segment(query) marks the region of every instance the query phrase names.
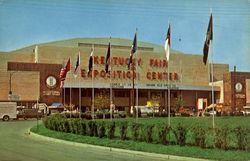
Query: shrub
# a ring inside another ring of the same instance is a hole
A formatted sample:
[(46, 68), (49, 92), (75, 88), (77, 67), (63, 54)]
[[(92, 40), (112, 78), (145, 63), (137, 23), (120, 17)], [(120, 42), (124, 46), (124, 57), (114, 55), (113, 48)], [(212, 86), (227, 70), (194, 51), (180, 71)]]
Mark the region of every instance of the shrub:
[(137, 123), (133, 123), (132, 126), (132, 139), (135, 141), (139, 141), (139, 133), (140, 127), (141, 125)]
[(199, 147), (204, 148), (206, 147), (205, 143), (206, 137), (206, 131), (203, 127), (199, 126), (196, 126), (192, 128), (193, 137), (194, 137), (196, 147), (197, 146), (201, 146)]
[(42, 120), (45, 127), (49, 129), (48, 125), (49, 119), (48, 117), (44, 117)]
[(81, 129), (80, 134), (82, 135), (86, 135), (87, 133), (87, 127), (85, 122), (81, 120), (80, 123)]
[(146, 127), (145, 140), (147, 143), (152, 143), (153, 141), (153, 137), (152, 137), (154, 125), (147, 125)]
[(128, 122), (126, 122), (122, 121), (121, 123), (120, 121), (119, 129), (120, 133), (120, 137), (122, 140), (126, 140), (127, 138), (127, 134)]
[(53, 115), (49, 117), (47, 117), (43, 119), (43, 122), (46, 128), (57, 131), (62, 131), (63, 127), (63, 123), (65, 119), (65, 117), (61, 115), (57, 114), (55, 115)]
[(240, 127), (238, 127), (234, 129), (234, 133), (236, 134), (238, 149), (241, 150), (247, 150), (248, 140), (247, 136), (249, 132), (249, 130), (245, 128), (238, 126)]
[(96, 136), (97, 138), (98, 135), (97, 126), (95, 121), (89, 121), (88, 124), (88, 135), (91, 136)]
[(109, 139), (113, 139), (115, 136), (115, 123), (113, 120), (112, 122), (108, 122), (107, 125), (107, 135)]
[(170, 142), (170, 140), (167, 140), (167, 136), (170, 132), (171, 131), (171, 127), (167, 126), (159, 126), (158, 129), (158, 134), (159, 140), (161, 144), (169, 144)]
[(106, 130), (105, 127), (105, 122), (101, 121), (103, 122), (99, 122), (98, 127), (98, 134), (99, 138), (103, 138), (105, 135)]
[(187, 128), (179, 124), (178, 125), (176, 128), (176, 129), (173, 130), (175, 136), (177, 141), (177, 145), (178, 143), (181, 147), (182, 146), (186, 145), (186, 140)]
[(228, 142), (229, 136), (230, 131), (228, 127), (224, 127), (226, 128), (216, 128), (215, 131), (215, 147), (219, 148), (220, 149), (228, 150), (229, 146), (229, 140)]
[(79, 119), (73, 119), (72, 122), (72, 132), (76, 134), (80, 134), (81, 132), (81, 120)]
[(72, 131), (71, 122), (70, 120), (66, 119), (64, 122), (64, 132), (69, 133)]

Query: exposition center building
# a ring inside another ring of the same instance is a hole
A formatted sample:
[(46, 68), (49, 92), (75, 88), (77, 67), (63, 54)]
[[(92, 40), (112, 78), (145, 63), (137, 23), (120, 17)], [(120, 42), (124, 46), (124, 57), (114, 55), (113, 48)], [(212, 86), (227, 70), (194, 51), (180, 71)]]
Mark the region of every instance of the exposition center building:
[[(127, 63), (129, 56), (132, 42), (131, 40), (115, 38), (110, 40), (109, 38), (79, 38), (34, 45), (9, 52), (0, 52), (0, 80), (1, 86), (0, 101), (6, 101), (13, 100), (23, 105), (35, 103), (38, 100), (49, 105), (54, 102), (71, 103), (75, 105), (79, 105), (79, 98), (81, 99), (81, 104), (83, 111), (91, 107), (92, 93), (92, 86), (95, 90), (95, 95), (105, 89), (109, 90), (112, 85), (113, 101), (117, 109), (123, 110), (127, 107), (131, 107), (133, 103), (132, 89), (133, 79), (133, 72), (128, 70)], [(159, 101), (159, 105), (164, 108), (167, 107), (167, 88), (170, 87), (171, 91), (171, 107), (175, 106), (177, 98), (181, 96), (183, 100), (183, 106), (197, 108), (197, 103), (200, 98), (204, 99), (207, 105), (211, 104), (212, 96), (209, 72), (209, 65), (204, 65), (202, 54), (187, 54), (171, 50), (170, 58), (170, 62), (166, 61), (165, 54), (163, 46), (153, 44), (144, 42), (138, 42), (138, 49), (134, 57), (138, 65), (136, 72), (138, 75), (135, 81), (135, 88), (138, 88), (139, 94), (138, 105), (145, 105), (152, 99), (157, 97)], [(218, 103), (223, 103), (233, 108), (236, 106), (243, 106), (250, 101), (249, 91), (250, 73), (238, 73), (241, 77), (234, 77), (238, 72), (229, 72), (229, 64), (213, 64), (214, 68), (214, 81), (216, 82), (214, 87), (215, 95), (215, 101)], [(63, 89), (60, 88), (60, 81), (59, 74), (64, 62), (64, 65), (70, 57), (71, 59), (71, 70), (67, 75)], [(109, 74), (105, 74), (105, 59), (109, 41), (111, 41), (111, 79)], [(93, 57), (94, 65), (94, 79), (88, 73), (88, 62), (92, 47), (94, 47), (94, 53)], [(73, 73), (77, 58), (80, 51), (80, 72), (75, 77)], [(240, 81), (244, 89), (235, 93), (234, 86)], [(238, 98), (228, 96), (228, 92), (238, 94)], [(168, 86), (168, 76), (170, 81), (170, 86)], [(79, 97), (79, 87), (81, 91), (81, 96)], [(168, 67), (170, 72), (168, 73)]]

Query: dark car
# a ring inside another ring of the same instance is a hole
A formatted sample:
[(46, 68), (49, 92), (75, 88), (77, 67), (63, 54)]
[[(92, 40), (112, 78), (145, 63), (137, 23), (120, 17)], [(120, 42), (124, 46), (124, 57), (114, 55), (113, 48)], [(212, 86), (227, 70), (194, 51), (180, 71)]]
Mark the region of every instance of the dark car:
[(38, 109), (31, 108), (33, 109), (27, 108), (22, 108), (18, 109), (17, 115), (17, 119), (23, 118), (23, 119), (27, 120), (29, 118), (39, 118), (39, 119), (43, 117), (43, 113), (39, 112)]

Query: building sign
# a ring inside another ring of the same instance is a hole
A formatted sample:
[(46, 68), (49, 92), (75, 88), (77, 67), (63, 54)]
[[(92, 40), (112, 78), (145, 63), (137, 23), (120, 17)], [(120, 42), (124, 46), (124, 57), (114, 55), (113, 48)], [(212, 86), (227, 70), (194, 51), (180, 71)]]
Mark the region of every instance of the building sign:
[(244, 99), (246, 98), (246, 95), (244, 94), (236, 94), (235, 96), (237, 97), (235, 98)]
[(43, 91), (43, 95), (46, 96), (60, 96), (60, 92), (58, 91)]
[(12, 95), (8, 95), (8, 100), (13, 101), (17, 101), (21, 100), (21, 97), (18, 95), (14, 95), (10, 94)]
[(46, 84), (48, 88), (54, 88), (55, 87), (57, 82), (55, 77), (53, 76), (48, 76), (46, 79)]
[(153, 80), (167, 80), (167, 77), (169, 77), (169, 80), (173, 80), (177, 81), (178, 79), (178, 74), (176, 73), (169, 73), (169, 76), (167, 72), (147, 72), (146, 77), (148, 78), (146, 79)]
[[(117, 66), (127, 66), (129, 59), (129, 57), (126, 58), (122, 57), (112, 57), (111, 60), (111, 64)], [(94, 56), (94, 64), (99, 65), (105, 65), (105, 57), (103, 56)], [(142, 62), (142, 59), (141, 58), (137, 59), (135, 58), (134, 57), (133, 62), (136, 62), (138, 66), (141, 66)]]
[[(131, 79), (136, 78), (137, 75), (141, 80), (140, 72), (136, 73), (135, 73), (131, 70), (118, 70), (115, 68), (113, 68), (115, 66), (123, 66), (127, 68), (127, 63), (129, 59), (130, 58), (118, 57), (112, 57), (111, 61), (112, 67), (113, 69), (110, 73), (106, 73), (104, 69), (105, 61), (105, 57), (103, 56), (94, 56), (94, 63), (98, 68), (93, 70), (93, 77), (96, 78), (100, 77), (106, 79), (106, 78), (110, 78), (110, 74), (113, 79)], [(178, 81), (179, 77), (177, 73), (173, 72), (167, 73), (166, 70), (168, 66), (168, 62), (164, 59), (149, 59), (148, 64), (145, 64), (148, 68), (145, 79), (150, 80), (155, 80), (164, 81), (168, 79), (168, 77), (170, 81)], [(90, 78), (92, 77), (92, 73), (88, 74), (87, 69), (81, 69), (81, 77), (86, 78)], [(133, 62), (136, 62), (138, 66), (141, 66), (143, 62), (141, 58), (137, 59), (133, 59)], [(103, 65), (103, 70), (99, 70), (99, 65)], [(159, 71), (159, 67), (160, 68), (164, 69), (161, 71)], [(157, 69), (157, 72), (154, 70)], [(151, 69), (152, 71), (149, 70)]]

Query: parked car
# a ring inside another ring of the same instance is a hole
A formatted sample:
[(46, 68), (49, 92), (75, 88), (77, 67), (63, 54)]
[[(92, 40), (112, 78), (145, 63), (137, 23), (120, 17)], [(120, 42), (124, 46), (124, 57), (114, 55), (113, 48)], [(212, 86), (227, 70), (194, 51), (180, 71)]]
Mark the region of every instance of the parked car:
[(18, 109), (17, 114), (17, 119), (23, 118), (23, 119), (27, 120), (29, 118), (37, 118), (41, 119), (43, 117), (43, 113), (41, 111), (40, 113), (38, 109), (30, 108), (18, 108), (17, 111)]
[(240, 111), (244, 114), (242, 115), (248, 116), (246, 115), (250, 115), (250, 105), (248, 106), (244, 106), (242, 111)]
[(213, 112), (212, 108), (211, 110), (205, 112), (204, 115), (207, 116), (214, 116), (212, 115), (216, 116), (216, 112), (217, 113), (215, 109)]
[(187, 107), (180, 107), (178, 113), (182, 116), (194, 116), (194, 112), (192, 111), (193, 110)]
[(66, 110), (65, 109), (65, 108), (62, 103), (59, 103), (55, 102), (57, 103), (52, 103), (51, 106), (48, 106), (48, 110), (47, 113), (48, 115), (53, 114), (60, 113)]
[(53, 103), (48, 107), (63, 107), (65, 106), (61, 103), (57, 102)]
[(47, 110), (48, 112), (48, 107), (46, 103), (38, 103), (38, 107), (37, 107), (37, 103), (36, 103), (31, 107), (36, 109), (37, 108), (39, 109), (39, 113), (40, 111), (41, 113), (46, 114)]

